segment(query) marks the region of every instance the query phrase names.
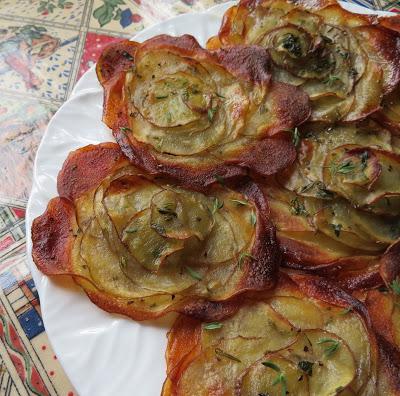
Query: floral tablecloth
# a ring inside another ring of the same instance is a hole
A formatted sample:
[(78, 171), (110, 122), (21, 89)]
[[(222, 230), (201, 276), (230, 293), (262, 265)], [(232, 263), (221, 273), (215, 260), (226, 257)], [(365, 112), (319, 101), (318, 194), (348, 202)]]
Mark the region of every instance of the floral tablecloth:
[[(203, 10), (226, 0), (0, 0), (0, 234), (0, 395), (51, 395), (74, 396), (76, 392), (66, 377), (49, 343), (41, 317), (40, 304), (35, 286), (26, 263), (25, 242), (25, 209), (31, 185), (33, 160), (40, 140), (51, 117), (63, 102), (68, 99), (75, 83), (90, 66), (94, 64), (104, 46), (123, 37), (127, 38), (146, 27), (177, 14)], [(400, 11), (400, 2), (388, 0), (354, 0), (353, 2), (371, 8), (392, 11)]]

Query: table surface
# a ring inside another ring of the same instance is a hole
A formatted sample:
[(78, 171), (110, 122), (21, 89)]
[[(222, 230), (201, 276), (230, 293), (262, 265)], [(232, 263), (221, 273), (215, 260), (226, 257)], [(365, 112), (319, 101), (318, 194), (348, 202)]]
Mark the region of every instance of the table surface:
[[(121, 38), (128, 38), (144, 28), (175, 15), (183, 13), (200, 11), (226, 0), (0, 0), (0, 87), (2, 94), (0, 98), (0, 327), (0, 395), (48, 395), (75, 396), (76, 392), (65, 375), (49, 343), (41, 317), (40, 304), (37, 292), (26, 262), (25, 243), (25, 209), (31, 186), (33, 162), (38, 145), (48, 123), (54, 113), (69, 96), (76, 82), (89, 67), (94, 64), (104, 46)], [(354, 3), (375, 9), (400, 12), (400, 3), (396, 0), (353, 0)]]

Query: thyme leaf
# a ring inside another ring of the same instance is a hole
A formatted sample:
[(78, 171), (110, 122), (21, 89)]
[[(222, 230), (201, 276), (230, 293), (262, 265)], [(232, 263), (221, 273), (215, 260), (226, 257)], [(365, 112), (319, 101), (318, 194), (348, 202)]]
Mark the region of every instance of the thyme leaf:
[(235, 203), (239, 206), (246, 206), (250, 204), (247, 201), (234, 199), (231, 199), (229, 200)]
[(342, 224), (330, 224), (330, 225), (333, 229), (334, 233), (336, 237), (340, 237), (341, 230), (342, 228)]
[(215, 198), (213, 203), (212, 214), (214, 214), (220, 209), (224, 206), (224, 202), (219, 200), (218, 198)]
[(252, 226), (255, 226), (257, 222), (257, 218), (255, 213), (252, 211), (250, 215), (250, 222)]
[(297, 197), (290, 201), (291, 208), (290, 209), (290, 210), (293, 215), (298, 216), (302, 216), (307, 217), (309, 214), (305, 207), (304, 203), (302, 203)]
[(337, 351), (340, 346), (340, 342), (337, 340), (329, 338), (322, 338), (316, 343), (319, 344), (328, 344), (325, 346), (324, 353), (326, 357), (330, 357)]
[(219, 322), (211, 322), (209, 323), (204, 323), (202, 327), (206, 330), (212, 330), (219, 329), (223, 327), (223, 324)]
[(300, 369), (306, 373), (307, 375), (312, 376), (313, 364), (315, 363), (308, 361), (299, 361), (298, 364), (299, 369)]
[(238, 358), (230, 354), (225, 352), (221, 349), (219, 348), (215, 348), (215, 354), (219, 356), (227, 358), (236, 362), (242, 363), (240, 362), (242, 361)]
[(348, 174), (352, 172), (356, 169), (356, 166), (350, 159), (339, 164), (333, 163), (329, 168), (332, 174), (338, 174), (336, 173), (344, 174)]
[(200, 274), (192, 268), (188, 266), (185, 266), (185, 268), (188, 274), (194, 279), (200, 281), (203, 279), (201, 275), (202, 274)]
[(395, 278), (390, 285), (390, 287), (394, 293), (394, 294), (399, 295), (400, 295), (400, 278), (398, 277)]

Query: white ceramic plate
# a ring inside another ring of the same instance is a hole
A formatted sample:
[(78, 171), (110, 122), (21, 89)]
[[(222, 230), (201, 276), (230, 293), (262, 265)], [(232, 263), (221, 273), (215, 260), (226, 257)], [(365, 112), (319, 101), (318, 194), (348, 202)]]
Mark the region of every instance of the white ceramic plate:
[[(56, 195), (56, 178), (64, 160), (69, 152), (85, 145), (113, 140), (110, 130), (101, 122), (102, 104), (102, 90), (97, 80), (93, 67), (78, 82), (70, 98), (56, 113), (49, 124), (38, 150), (34, 168), (33, 186), (27, 209), (27, 241), (28, 259), (34, 280), (39, 293), (43, 318), (46, 330), (53, 347), (60, 361), (72, 383), (81, 396), (159, 396), (165, 374), (164, 352), (166, 347), (166, 333), (174, 317), (153, 322), (137, 323), (121, 316), (108, 314), (92, 304), (82, 291), (68, 279), (55, 281), (42, 275), (31, 260), (31, 245), (30, 230), (33, 219), (44, 212), (49, 199)], [(161, 33), (178, 36), (186, 33), (195, 36), (202, 46), (210, 36), (217, 33), (224, 11), (234, 3), (230, 2), (215, 7), (203, 13), (181, 15), (140, 32), (134, 39), (139, 42)], [(342, 4), (349, 10), (361, 13), (370, 13), (368, 9), (348, 4)]]

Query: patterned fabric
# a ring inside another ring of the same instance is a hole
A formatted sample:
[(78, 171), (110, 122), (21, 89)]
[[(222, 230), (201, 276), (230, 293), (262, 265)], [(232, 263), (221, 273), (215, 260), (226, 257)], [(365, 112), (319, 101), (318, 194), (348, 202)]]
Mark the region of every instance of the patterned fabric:
[[(33, 160), (39, 143), (47, 124), (54, 113), (70, 94), (76, 81), (95, 63), (104, 46), (122, 37), (129, 37), (146, 27), (181, 13), (201, 11), (226, 0), (0, 0), (0, 122), (0, 166), (1, 171), (0, 190), (0, 395), (48, 395), (75, 396), (76, 392), (66, 377), (51, 348), (42, 322), (38, 295), (26, 263), (25, 242), (25, 208), (31, 185)], [(391, 11), (400, 11), (400, 3), (396, 0), (352, 0), (357, 4), (370, 8)]]

